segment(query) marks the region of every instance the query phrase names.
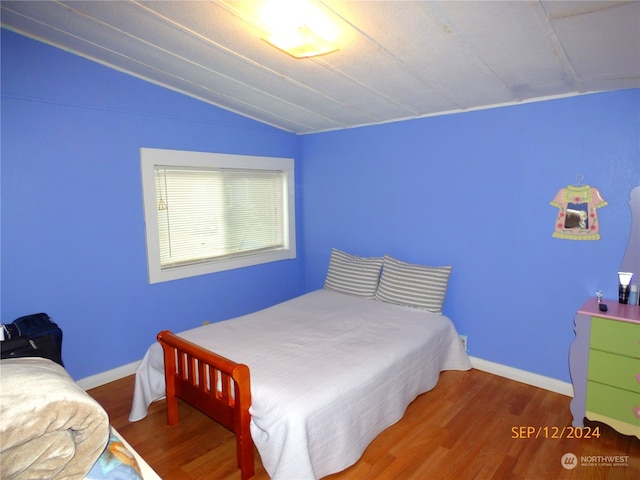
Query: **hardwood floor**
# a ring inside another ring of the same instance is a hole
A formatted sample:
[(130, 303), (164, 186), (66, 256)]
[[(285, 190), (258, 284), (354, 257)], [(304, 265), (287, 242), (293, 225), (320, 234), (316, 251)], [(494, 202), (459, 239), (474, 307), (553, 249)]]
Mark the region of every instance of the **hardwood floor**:
[[(571, 425), (570, 398), (476, 370), (466, 372), (451, 371), (442, 373), (438, 384), (433, 390), (418, 397), (408, 408), (404, 417), (377, 437), (356, 464), (342, 472), (329, 476), (327, 480), (447, 479), (466, 480), (549, 480), (579, 479), (640, 480), (640, 439), (622, 435), (605, 425), (587, 421), (585, 427), (598, 430), (599, 438), (567, 438), (567, 429), (562, 438), (550, 438)], [(240, 480), (240, 474), (235, 463), (235, 440), (232, 433), (184, 403), (180, 404), (180, 423), (172, 428), (166, 425), (164, 401), (153, 403), (146, 418), (136, 423), (128, 422), (134, 380), (132, 376), (88, 391), (107, 411), (114, 426), (164, 480)], [(560, 460), (566, 452), (576, 455), (575, 469), (565, 469)], [(256, 480), (269, 479), (256, 451)], [(534, 427), (540, 438), (527, 438), (527, 427)], [(601, 457), (620, 456), (617, 466)]]

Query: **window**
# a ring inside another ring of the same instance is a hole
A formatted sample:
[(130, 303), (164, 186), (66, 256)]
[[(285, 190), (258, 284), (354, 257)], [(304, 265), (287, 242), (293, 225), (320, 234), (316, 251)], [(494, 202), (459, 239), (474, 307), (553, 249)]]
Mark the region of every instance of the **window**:
[(287, 158), (257, 157), (142, 148), (141, 163), (146, 230), (149, 282), (156, 283), (280, 260), (295, 258), (294, 161)]

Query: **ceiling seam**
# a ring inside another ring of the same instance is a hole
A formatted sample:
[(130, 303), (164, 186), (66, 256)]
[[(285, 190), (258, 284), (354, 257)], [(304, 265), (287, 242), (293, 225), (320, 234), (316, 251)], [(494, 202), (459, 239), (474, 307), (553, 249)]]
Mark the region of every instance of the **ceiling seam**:
[[(460, 108), (464, 108), (463, 102), (458, 98), (453, 98), (451, 95), (444, 93), (440, 87), (435, 85), (430, 81), (418, 74), (407, 64), (375, 40), (361, 29), (356, 26), (333, 9), (325, 4), (322, 0), (321, 3), (336, 16), (340, 18), (343, 22), (347, 24), (363, 38), (370, 43), (374, 45), (377, 50), (384, 53), (402, 67), (404, 71), (441, 97), (450, 103), (456, 105)], [(410, 109), (403, 105), (398, 105), (409, 111)], [(381, 92), (380, 95), (385, 96)]]
[(583, 94), (586, 90), (569, 57), (561, 42), (553, 25), (553, 21), (542, 0), (538, 0), (536, 9), (534, 6), (534, 11), (538, 16), (544, 20), (543, 24), (547, 24), (549, 29), (548, 36), (548, 40), (552, 49), (562, 68), (566, 78), (572, 83), (577, 91)]

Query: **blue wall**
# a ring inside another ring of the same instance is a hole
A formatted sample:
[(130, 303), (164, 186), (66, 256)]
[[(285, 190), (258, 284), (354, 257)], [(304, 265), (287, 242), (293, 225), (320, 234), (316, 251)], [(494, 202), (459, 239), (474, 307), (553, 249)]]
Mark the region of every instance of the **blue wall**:
[[(403, 260), (432, 265), (454, 265), (444, 311), (468, 337), (471, 355), (569, 382), (568, 349), (573, 337), (573, 315), (585, 298), (601, 287), (609, 298), (616, 295), (616, 275), (630, 231), (629, 190), (640, 182), (640, 91), (623, 91), (296, 137), (290, 134), (144, 82), (67, 53), (2, 30), (1, 318), (4, 323), (27, 313), (46, 310), (65, 330), (64, 360), (75, 379), (95, 374), (139, 359), (160, 329), (180, 330), (242, 314), (322, 286), (332, 246), (363, 255), (391, 254)], [(296, 158), (299, 259), (153, 285), (147, 282), (139, 155), (140, 146)], [(599, 209), (602, 240), (588, 243), (551, 238), (557, 209), (548, 204), (559, 189), (575, 182), (578, 174), (600, 189), (609, 206)]]
[(205, 320), (216, 321), (252, 311), (295, 296), (301, 292), (301, 260), (286, 261), (155, 285), (148, 285), (139, 155), (140, 146), (265, 156), (297, 157), (297, 136), (208, 105), (2, 29), (2, 113), (1, 320), (6, 323), (24, 314), (46, 311), (64, 329), (63, 358), (70, 373), (77, 379), (139, 360), (161, 329), (182, 330), (200, 325)]
[[(365, 256), (388, 254), (407, 261), (431, 265), (453, 265), (444, 311), (454, 321), (460, 333), (468, 335), (470, 355), (570, 382), (567, 351), (574, 337), (573, 320), (576, 309), (599, 288), (610, 298), (617, 297), (617, 274), (630, 231), (629, 191), (640, 182), (640, 92), (634, 90), (585, 96), (303, 136), (300, 145), (304, 191), (305, 282), (308, 290), (322, 285), (331, 246)], [(584, 174), (584, 182), (598, 188), (609, 205), (598, 210), (602, 239), (596, 242), (552, 239), (557, 209), (549, 204), (558, 190), (576, 182), (577, 174)]]

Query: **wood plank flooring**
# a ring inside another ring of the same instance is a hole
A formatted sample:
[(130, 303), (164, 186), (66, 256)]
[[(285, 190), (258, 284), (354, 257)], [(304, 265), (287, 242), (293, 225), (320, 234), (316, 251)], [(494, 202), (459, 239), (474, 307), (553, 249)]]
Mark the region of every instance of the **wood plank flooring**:
[[(571, 425), (570, 398), (476, 370), (466, 372), (443, 372), (437, 386), (411, 403), (404, 417), (376, 438), (357, 463), (342, 472), (329, 476), (325, 480), (405, 480), (410, 479), (429, 480), (560, 480), (569, 479), (592, 480), (640, 480), (640, 440), (635, 437), (621, 435), (606, 425), (587, 421), (584, 426), (599, 430), (599, 438), (565, 438), (550, 438)], [(135, 423), (127, 422), (135, 379), (131, 376), (88, 391), (107, 411), (114, 426), (164, 480), (241, 480), (235, 461), (235, 440), (233, 434), (181, 401), (179, 425), (167, 427), (164, 400), (154, 403), (145, 419)], [(539, 438), (522, 438), (520, 427), (541, 427)], [(560, 460), (566, 452), (576, 455), (575, 469), (565, 469)], [(256, 480), (268, 479), (256, 450)], [(600, 457), (620, 456), (617, 466)]]

